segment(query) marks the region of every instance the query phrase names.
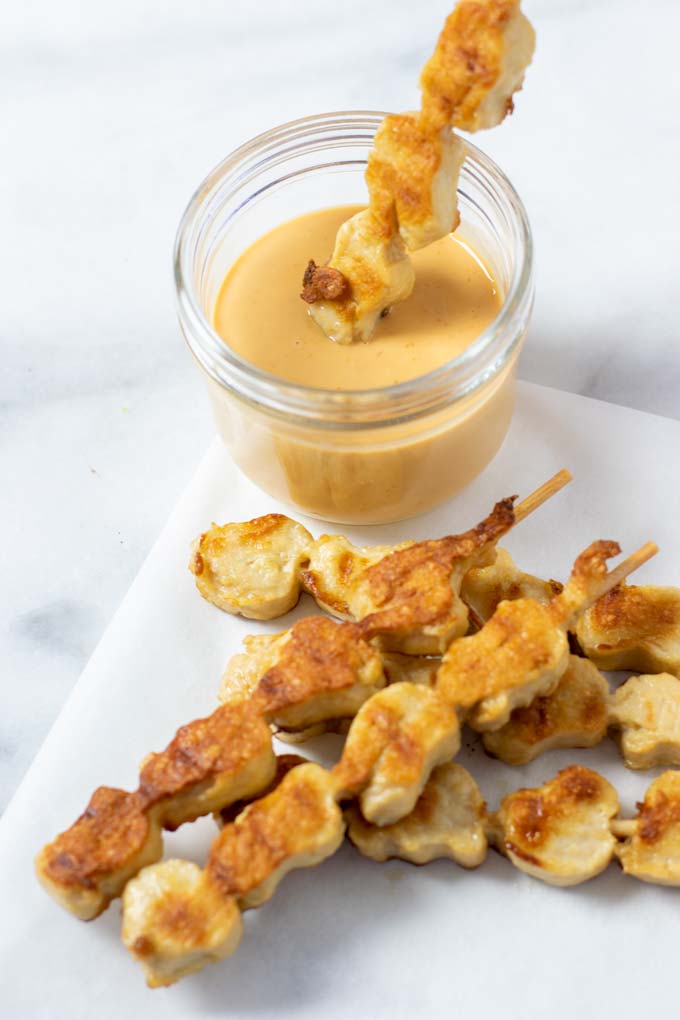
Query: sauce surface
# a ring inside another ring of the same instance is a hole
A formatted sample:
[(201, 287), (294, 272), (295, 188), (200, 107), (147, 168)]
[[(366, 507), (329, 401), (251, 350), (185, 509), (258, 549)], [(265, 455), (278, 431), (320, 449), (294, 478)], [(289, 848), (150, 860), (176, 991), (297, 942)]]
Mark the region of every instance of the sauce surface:
[(437, 368), (464, 351), (494, 319), (502, 305), (497, 286), (476, 254), (453, 235), (447, 236), (412, 254), (416, 276), (414, 291), (407, 300), (394, 306), (390, 314), (379, 322), (371, 342), (342, 345), (329, 341), (308, 314), (307, 307), (299, 297), (303, 272), (310, 257), (320, 264), (325, 263), (333, 250), (336, 232), (342, 223), (362, 207), (340, 206), (308, 213), (284, 223), (261, 237), (238, 258), (224, 280), (214, 310), (214, 328), (230, 347), (246, 361), (281, 378), (299, 384), (346, 391), (382, 387), (412, 379)]

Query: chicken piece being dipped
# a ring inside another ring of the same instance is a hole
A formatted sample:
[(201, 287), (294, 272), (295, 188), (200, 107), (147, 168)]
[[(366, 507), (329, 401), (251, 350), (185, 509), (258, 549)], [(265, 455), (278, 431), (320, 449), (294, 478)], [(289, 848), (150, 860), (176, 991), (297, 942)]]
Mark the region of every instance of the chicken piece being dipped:
[(455, 230), (459, 222), (457, 186), (466, 146), (451, 130), (456, 127), (471, 131), (496, 126), (513, 108), (513, 94), (521, 87), (525, 70), (531, 60), (535, 42), (533, 29), (519, 9), (519, 0), (461, 0), (445, 23), (434, 53), (421, 72), (422, 103), (420, 112), (387, 116), (377, 132), (365, 175), (369, 194), (369, 209), (356, 214), (339, 229), (334, 250), (326, 267), (307, 266), (301, 295), (309, 304), (309, 313), (329, 338), (342, 344), (369, 340), (380, 317), (411, 293), (415, 275), (406, 251), (420, 248)]

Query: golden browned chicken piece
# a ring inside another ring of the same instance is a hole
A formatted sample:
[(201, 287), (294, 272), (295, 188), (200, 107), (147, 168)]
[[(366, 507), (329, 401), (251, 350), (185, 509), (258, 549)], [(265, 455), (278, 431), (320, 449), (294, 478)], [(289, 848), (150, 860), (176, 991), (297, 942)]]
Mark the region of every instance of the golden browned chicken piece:
[(141, 770), (139, 787), (136, 792), (98, 788), (80, 819), (39, 852), (36, 861), (37, 876), (50, 895), (66, 909), (85, 921), (99, 915), (112, 899), (120, 895), (126, 883), (138, 870), (159, 858), (162, 852), (161, 828), (171, 829), (264, 789), (274, 776), (275, 762), (269, 726), (248, 703), (219, 707), (212, 715), (182, 727), (165, 751), (148, 756)]
[[(223, 551), (210, 559), (210, 571), (203, 566), (196, 583), (202, 596), (224, 610), (265, 619), (277, 615), (276, 606), (285, 593), (285, 605), (289, 607), (299, 598), (300, 586), (311, 594), (322, 609), (349, 621), (378, 613), (380, 617), (366, 627), (385, 627), (381, 647), (413, 654), (437, 654), (454, 637), (467, 631), (468, 611), (458, 594), (466, 570), (493, 561), (495, 541), (514, 524), (526, 517), (572, 480), (570, 473), (564, 468), (513, 508), (514, 497), (500, 501), (483, 521), (465, 533), (423, 542), (404, 542), (394, 546), (354, 547), (344, 536), (322, 536), (307, 543), (307, 532), (288, 518), (272, 515), (242, 524), (215, 525), (196, 541), (196, 555), (203, 558), (209, 548)], [(285, 584), (271, 589), (272, 561), (286, 563)], [(286, 552), (289, 534), (295, 536), (293, 554)], [(266, 532), (266, 543), (260, 537), (261, 530)], [(233, 574), (237, 562), (241, 573)], [(260, 588), (260, 575), (266, 580)]]
[(313, 866), (336, 851), (343, 839), (345, 826), (341, 811), (336, 802), (336, 785), (330, 773), (317, 764), (309, 762), (291, 769), (276, 788), (268, 795), (253, 802), (231, 823), (224, 827), (212, 846), (206, 870), (225, 891), (236, 896), (242, 909), (258, 906), (271, 897), (282, 878), (293, 869)]
[(461, 0), (447, 19), (433, 55), (422, 70), (420, 81), (422, 92), (422, 120), (430, 130), (437, 130), (447, 124), (459, 129), (472, 132), (497, 126), (513, 108), (512, 95), (522, 88), (525, 71), (531, 61), (535, 45), (535, 34), (532, 26), (520, 10), (520, 0)]
[(393, 304), (405, 299), (411, 294), (415, 281), (414, 269), (401, 236), (394, 227), (386, 230), (369, 208), (352, 216), (339, 229), (329, 266), (339, 274), (343, 281), (343, 297), (333, 300), (307, 299), (310, 314), (330, 340), (343, 344), (369, 340), (379, 319)]
[(291, 734), (302, 733), (308, 738), (314, 732), (324, 732), (327, 723), (354, 716), (362, 703), (386, 684), (380, 653), (363, 639), (355, 624), (335, 622), (324, 616), (305, 617), (283, 634), (245, 639), (246, 651), (232, 658), (226, 668), (219, 697), (223, 703), (239, 702), (248, 697), (276, 731)]
[(498, 812), (490, 818), (490, 840), (519, 869), (550, 884), (561, 886), (573, 885), (589, 880), (604, 870), (612, 860), (616, 841), (610, 830), (611, 822), (619, 811), (618, 797), (613, 787), (600, 774), (577, 765), (561, 770), (556, 777), (537, 789), (522, 789), (505, 797)]
[(646, 769), (661, 765), (680, 765), (680, 679), (670, 674), (664, 673), (655, 675), (643, 675), (630, 678), (611, 696), (610, 721), (615, 730), (625, 764), (632, 769)]
[(570, 579), (563, 591), (546, 606), (531, 599), (501, 602), (493, 615), (478, 633), (457, 640), (445, 654), (437, 677), (436, 688), (449, 705), (453, 705), (472, 727), (480, 731), (498, 730), (506, 723), (514, 709), (528, 705), (538, 696), (547, 696), (554, 691), (569, 662), (567, 630), (584, 610), (598, 598), (609, 584), (615, 585), (625, 571), (631, 571), (657, 550), (652, 544), (644, 547), (607, 576), (606, 561), (621, 551), (617, 543), (598, 541), (589, 546), (576, 560)]
[[(432, 685), (441, 660), (435, 657), (411, 656), (394, 653), (378, 653), (347, 625), (335, 624), (323, 617), (310, 617), (298, 623), (289, 631), (273, 635), (249, 635), (244, 640), (245, 651), (232, 657), (224, 672), (218, 697), (223, 704), (242, 702), (254, 696), (262, 678), (280, 662), (287, 671), (293, 669), (300, 674), (294, 687), (287, 686), (289, 700), (282, 705), (279, 701), (275, 716), (271, 716), (271, 705), (265, 702), (263, 709), (277, 738), (285, 742), (298, 744), (325, 732), (346, 733), (351, 719), (364, 700), (387, 683), (403, 681)], [(297, 658), (301, 639), (308, 650)], [(260, 691), (257, 704), (263, 705)]]
[(608, 706), (609, 688), (606, 680), (589, 660), (571, 655), (566, 669), (552, 694), (535, 698), (528, 706), (515, 709), (506, 724), (496, 731), (483, 733), (483, 744), (488, 753), (510, 765), (524, 765), (549, 749), (590, 747), (599, 743), (606, 735), (608, 724)]
[[(301, 296), (309, 303), (309, 312), (328, 337), (339, 343), (369, 340), (380, 316), (411, 293), (415, 277), (405, 249), (415, 250), (455, 230), (458, 224), (457, 183), (466, 150), (462, 141), (453, 134), (452, 126), (472, 131), (497, 125), (513, 108), (512, 96), (522, 85), (525, 70), (532, 58), (535, 40), (532, 27), (519, 10), (519, 0), (461, 0), (447, 20), (434, 53), (421, 72), (422, 110), (416, 113), (389, 115), (379, 128), (366, 170), (370, 206), (347, 221), (340, 229), (328, 267), (316, 267), (318, 281), (308, 265)], [(326, 286), (329, 269), (332, 275), (332, 290)]]
[(150, 987), (169, 984), (235, 951), (242, 931), (240, 910), (258, 906), (271, 897), (280, 881), (291, 870), (313, 866), (336, 851), (344, 837), (345, 825), (341, 811), (335, 802), (335, 788), (329, 773), (314, 763), (305, 763), (290, 770), (272, 792), (247, 806), (236, 819), (225, 826), (213, 842), (205, 869), (182, 860), (169, 860), (147, 867), (127, 886), (123, 898), (123, 942), (142, 964)]
[(390, 554), (366, 569), (355, 593), (354, 608), (362, 631), (367, 637), (375, 639), (379, 647), (415, 655), (435, 655), (444, 651), (455, 638), (465, 634), (468, 628), (468, 611), (458, 594), (464, 576), (473, 565), (486, 562), (493, 557), (495, 542), (513, 526), (515, 519), (513, 504), (515, 496), (496, 503), (489, 516), (468, 532), (438, 540), (421, 542)]
[(270, 784), (258, 794), (251, 797), (242, 799), (227, 806), (214, 814), (215, 821), (220, 829), (226, 824), (233, 821), (240, 815), (247, 805), (254, 800), (267, 795), (279, 786), (281, 782), (291, 769), (307, 763), (308, 759), (298, 754), (290, 753), (276, 756), (276, 769)]
[(204, 597), (225, 611), (260, 620), (275, 618), (289, 611), (299, 600), (299, 570), (313, 542), (311, 534), (299, 523), (281, 514), (271, 514), (246, 522), (220, 527), (214, 524), (194, 542), (189, 566), (196, 579), (197, 588)]
[(123, 915), (122, 942), (143, 967), (149, 986), (153, 988), (171, 985), (183, 977), (231, 955), (239, 945), (243, 928), (241, 914), (234, 897), (225, 896), (221, 888), (195, 863), (184, 860), (168, 859), (144, 870), (128, 883), (123, 894), (122, 905)]
[(454, 763), (445, 763), (434, 769), (413, 810), (398, 822), (381, 827), (368, 823), (354, 804), (348, 810), (348, 836), (361, 853), (377, 861), (395, 857), (417, 864), (423, 864), (438, 858), (449, 858), (465, 868), (477, 868), (486, 857), (487, 843), (485, 831), (485, 803), (475, 781), (463, 767)]
[(454, 231), (459, 223), (456, 185), (466, 152), (465, 143), (446, 126), (437, 132), (423, 128), (419, 113), (386, 115), (376, 134), (366, 169), (366, 181), (369, 193), (371, 213), (387, 233), (394, 229), (396, 216), (399, 232), (408, 250), (417, 250)]
[(514, 600), (521, 598), (530, 598), (542, 604), (546, 604), (562, 591), (562, 584), (553, 580), (546, 581), (520, 570), (516, 565), (507, 550), (497, 547), (495, 561), (488, 566), (471, 568), (464, 577), (460, 591), (461, 598), (471, 611), (474, 620), (479, 624), (486, 622), (493, 614), (501, 601)]
[(648, 674), (666, 672), (680, 677), (680, 589), (670, 587), (622, 585), (605, 594), (584, 616), (577, 625), (576, 634), (585, 654), (600, 668), (606, 670), (633, 670)]
[(434, 686), (438, 670), (441, 664), (441, 658), (434, 656), (415, 656), (392, 652), (382, 652), (383, 669), (387, 685), (405, 681), (426, 686)]
[(403, 682), (387, 687), (367, 701), (358, 712), (350, 727), (341, 759), (332, 772), (341, 798), (358, 795), (363, 816), (377, 825), (388, 825), (404, 817), (413, 809), (433, 768), (456, 755), (460, 745), (460, 732), (455, 712), (431, 689), (424, 686)]
[(616, 834), (628, 836), (617, 848), (616, 852), (625, 873), (646, 882), (675, 886), (680, 886), (680, 771), (666, 771), (652, 783), (647, 790), (643, 803), (638, 804), (638, 815), (635, 821), (618, 823), (615, 827)]
[(130, 878), (147, 865), (159, 859), (162, 854), (161, 824), (155, 814), (146, 812), (142, 798), (136, 793), (101, 786), (94, 793), (84, 812), (72, 826), (40, 851), (35, 862), (37, 878), (57, 903), (81, 920), (91, 920), (104, 911), (111, 900), (119, 896)]

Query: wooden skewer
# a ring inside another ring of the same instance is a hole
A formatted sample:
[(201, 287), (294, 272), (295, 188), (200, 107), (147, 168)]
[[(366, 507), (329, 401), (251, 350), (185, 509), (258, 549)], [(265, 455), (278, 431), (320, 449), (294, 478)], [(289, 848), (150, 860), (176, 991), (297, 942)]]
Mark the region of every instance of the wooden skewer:
[(632, 837), (635, 833), (636, 829), (636, 824), (635, 820), (614, 819), (610, 823), (610, 830), (616, 838), (621, 839)]
[(621, 582), (625, 578), (655, 555), (658, 551), (658, 546), (653, 542), (649, 541), (628, 557), (609, 573), (604, 578), (596, 596), (592, 601), (596, 601)]
[(515, 524), (520, 522), (572, 480), (572, 473), (566, 469), (562, 469), (517, 505), (514, 509)]

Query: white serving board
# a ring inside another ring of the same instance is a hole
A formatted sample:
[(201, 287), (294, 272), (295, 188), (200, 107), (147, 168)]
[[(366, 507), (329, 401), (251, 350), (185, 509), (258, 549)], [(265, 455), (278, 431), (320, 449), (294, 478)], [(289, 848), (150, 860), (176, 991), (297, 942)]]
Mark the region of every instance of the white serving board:
[[(163, 748), (181, 723), (212, 711), (222, 668), (245, 634), (259, 628), (280, 629), (315, 606), (305, 597), (293, 615), (265, 626), (227, 616), (199, 598), (186, 567), (190, 540), (210, 522), (243, 519), (281, 508), (237, 473), (216, 440), (169, 521), (4, 816), (0, 828), (0, 1017), (50, 1020), (219, 1017), (296, 1018), (452, 1017), (567, 1018), (602, 1014), (638, 1020), (651, 1009), (673, 1016), (678, 1011), (677, 940), (680, 893), (625, 878), (615, 865), (593, 882), (570, 890), (554, 889), (523, 875), (492, 851), (479, 870), (469, 873), (444, 860), (419, 869), (396, 861), (379, 865), (362, 858), (348, 845), (319, 867), (287, 876), (272, 901), (246, 916), (246, 933), (236, 956), (166, 990), (147, 990), (141, 970), (119, 943), (119, 903), (90, 925), (78, 922), (51, 902), (32, 876), (32, 860), (40, 845), (75, 820), (97, 784), (135, 786), (137, 764), (149, 750)], [(507, 442), (491, 466), (454, 502), (416, 520), (388, 527), (344, 529), (354, 541), (373, 543), (436, 536), (465, 529), (482, 517), (497, 498), (516, 492), (523, 496), (563, 465), (573, 470), (575, 482), (510, 534), (504, 543), (525, 569), (563, 579), (575, 555), (594, 538), (618, 538), (627, 554), (651, 537), (659, 543), (661, 554), (639, 572), (640, 581), (680, 584), (680, 423), (528, 384), (520, 384), (517, 411)], [(655, 775), (626, 772), (610, 741), (590, 751), (552, 752), (522, 770), (488, 760), (477, 746), (460, 756), (478, 779), (492, 807), (512, 788), (545, 779), (574, 760), (600, 769), (617, 787), (628, 811)], [(215, 828), (204, 819), (167, 838), (167, 852), (203, 861)], [(335, 737), (313, 748), (324, 760), (339, 747)], [(304, 521), (316, 535), (325, 528), (316, 521)]]

